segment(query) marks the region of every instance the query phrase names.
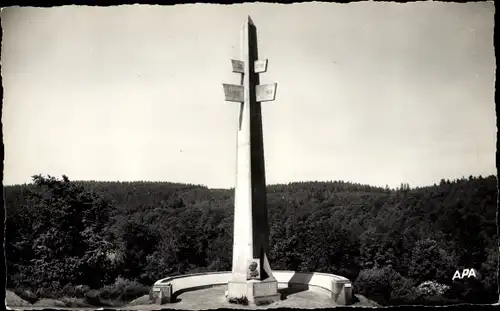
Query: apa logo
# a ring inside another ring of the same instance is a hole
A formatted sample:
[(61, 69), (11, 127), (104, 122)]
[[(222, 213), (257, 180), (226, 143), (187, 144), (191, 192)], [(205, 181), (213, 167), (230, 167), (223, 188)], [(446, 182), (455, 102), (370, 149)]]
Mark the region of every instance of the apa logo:
[(471, 277), (477, 278), (476, 270), (472, 268), (473, 269), (464, 269), (461, 274), (460, 274), (459, 270), (456, 270), (453, 276), (452, 281), (453, 281), (458, 278), (458, 279), (462, 279), (466, 277), (470, 278)]

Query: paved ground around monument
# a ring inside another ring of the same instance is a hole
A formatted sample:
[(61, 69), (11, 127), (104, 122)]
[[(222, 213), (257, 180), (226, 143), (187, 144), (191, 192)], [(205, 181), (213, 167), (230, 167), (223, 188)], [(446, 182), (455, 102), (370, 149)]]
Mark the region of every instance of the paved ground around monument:
[[(149, 303), (147, 295), (139, 298), (129, 305), (124, 307), (112, 308), (106, 308), (104, 309), (123, 310), (143, 310), (147, 311), (151, 310), (172, 309), (197, 310), (204, 309), (230, 308), (233, 309), (262, 309), (285, 308), (304, 308), (308, 309), (319, 308), (330, 308), (335, 306), (335, 305), (327, 292), (318, 290), (308, 290), (300, 291), (294, 290), (280, 289), (285, 299), (267, 306), (252, 307), (233, 304), (229, 304), (224, 296), (227, 287), (221, 286), (198, 290), (184, 293), (179, 296), (179, 301), (171, 304), (158, 305)], [(50, 308), (50, 309), (73, 310), (98, 310), (101, 308), (95, 307), (77, 307), (73, 308), (63, 307), (58, 307), (54, 305), (46, 306), (15, 306), (11, 309), (18, 310), (40, 310)], [(356, 295), (356, 302), (350, 307), (378, 307), (379, 305), (371, 301), (360, 295)]]
[(190, 310), (218, 308), (247, 309), (262, 309), (286, 307), (305, 308), (321, 308), (334, 306), (334, 302), (326, 292), (308, 290), (297, 292), (290, 292), (284, 300), (265, 306), (251, 307), (228, 303), (224, 295), (226, 287), (221, 286), (183, 293), (178, 297), (179, 301), (174, 303), (162, 305), (137, 305), (120, 309), (131, 309), (150, 310), (171, 308), (172, 309), (186, 309)]

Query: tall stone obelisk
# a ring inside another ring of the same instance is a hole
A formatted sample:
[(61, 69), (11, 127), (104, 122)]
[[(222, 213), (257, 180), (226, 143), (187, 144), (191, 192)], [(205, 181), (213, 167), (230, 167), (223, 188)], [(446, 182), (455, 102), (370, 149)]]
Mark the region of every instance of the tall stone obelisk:
[(232, 276), (228, 286), (228, 300), (246, 297), (250, 304), (261, 304), (273, 302), (280, 299), (277, 282), (273, 276), (267, 257), (268, 249), (269, 231), (267, 213), (266, 187), (261, 108), (261, 102), (274, 100), (277, 84), (259, 85), (259, 73), (267, 70), (267, 60), (258, 60), (257, 39), (256, 28), (249, 16), (243, 27), (241, 35), (241, 60), (232, 60), (233, 72), (242, 73), (242, 85), (233, 85), (223, 84), (226, 100), (240, 103), (240, 109), (237, 132), (237, 165), (234, 210), (234, 222)]

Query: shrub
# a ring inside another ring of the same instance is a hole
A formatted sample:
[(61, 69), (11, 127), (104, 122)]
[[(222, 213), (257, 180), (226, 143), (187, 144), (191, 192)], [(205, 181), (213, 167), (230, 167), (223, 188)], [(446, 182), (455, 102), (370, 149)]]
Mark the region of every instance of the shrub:
[(411, 303), (416, 296), (416, 293), (413, 280), (404, 277), (390, 267), (387, 266), (382, 268), (377, 268), (365, 269), (360, 272), (354, 283), (354, 291), (359, 293), (383, 305), (394, 304), (396, 303), (403, 304)]
[(68, 297), (83, 298), (85, 297), (86, 293), (90, 291), (90, 287), (86, 285), (79, 285), (67, 284), (67, 285), (63, 287), (62, 292), (63, 292), (63, 296)]
[(123, 301), (130, 301), (144, 295), (147, 295), (149, 292), (149, 288), (135, 281), (131, 281), (120, 277), (116, 279), (114, 284), (103, 287), (99, 292), (99, 296), (101, 299)]
[(17, 295), (22, 299), (30, 303), (31, 304), (33, 304), (39, 300), (39, 299), (38, 295), (30, 290), (26, 290), (20, 289), (21, 290), (16, 290), (14, 291), (16, 295)]
[(434, 281), (426, 281), (422, 283), (417, 287), (417, 290), (420, 295), (427, 296), (441, 296), (445, 294), (449, 289), (450, 287), (446, 285), (441, 284)]
[(370, 269), (361, 270), (358, 276), (354, 283), (354, 291), (364, 295), (372, 299), (381, 304), (385, 305), (389, 303), (392, 289), (390, 281), (390, 273), (389, 269), (385, 268), (374, 268)]
[(485, 304), (494, 303), (491, 299), (489, 293), (485, 291), (484, 287), (484, 283), (480, 280), (473, 278), (468, 278), (470, 279), (456, 280), (451, 284), (451, 287), (446, 296), (452, 299), (457, 299), (462, 302), (469, 303), (481, 303)]
[(75, 297), (80, 298), (84, 298), (87, 292), (88, 292), (91, 290), (89, 286), (85, 285), (76, 285), (74, 293)]
[(99, 306), (101, 305), (101, 301), (99, 295), (99, 291), (97, 290), (91, 290), (85, 294), (85, 301), (89, 304), (95, 306)]
[(417, 289), (415, 287), (415, 282), (413, 279), (402, 277), (396, 278), (392, 281), (391, 304), (414, 304), (415, 300), (417, 299), (418, 295)]

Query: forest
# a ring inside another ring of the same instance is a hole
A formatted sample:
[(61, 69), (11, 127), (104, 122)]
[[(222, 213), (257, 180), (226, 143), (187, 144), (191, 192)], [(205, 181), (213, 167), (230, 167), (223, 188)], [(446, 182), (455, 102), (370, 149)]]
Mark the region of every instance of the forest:
[[(396, 189), (340, 181), (324, 182), (299, 182), (267, 186), (270, 235), (270, 264), (273, 269), (334, 273), (347, 277), (353, 282), (354, 294), (362, 295), (382, 305), (406, 304), (497, 303), (498, 297), (497, 177), (470, 176), (455, 180), (441, 180), (439, 184), (425, 187), (411, 187), (407, 183)], [(4, 187), (6, 210), (6, 229), (7, 287), (25, 299), (33, 301), (46, 297), (79, 297), (96, 303), (114, 299), (127, 301), (148, 293), (149, 287), (157, 280), (171, 275), (209, 271), (231, 271), (234, 189), (210, 189), (205, 186), (164, 182), (126, 182), (70, 181), (66, 175), (61, 177), (34, 175), (32, 183)], [(477, 278), (452, 279), (455, 271), (474, 268), (477, 273)]]

